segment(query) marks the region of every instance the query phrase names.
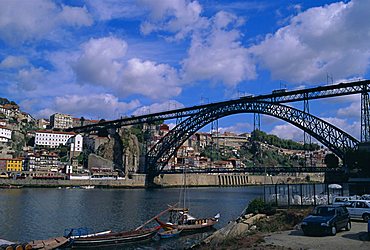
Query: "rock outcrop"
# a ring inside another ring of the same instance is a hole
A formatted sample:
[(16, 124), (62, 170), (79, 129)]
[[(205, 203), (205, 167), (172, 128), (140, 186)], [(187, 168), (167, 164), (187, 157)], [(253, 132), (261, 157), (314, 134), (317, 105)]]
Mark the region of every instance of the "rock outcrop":
[(120, 170), (126, 174), (136, 172), (138, 168), (139, 162), (140, 149), (138, 140), (136, 136), (131, 133), (129, 129), (125, 128), (120, 129), (107, 131), (109, 132), (108, 141), (99, 146), (97, 150), (96, 154), (101, 157), (112, 162), (113, 162), (114, 169)]
[(252, 214), (248, 214), (238, 218), (238, 219), (234, 221), (230, 221), (229, 224), (214, 233), (203, 241), (203, 244), (208, 244), (211, 248), (216, 246), (228, 239), (232, 239), (246, 234), (247, 233), (256, 229), (255, 223), (261, 219), (266, 218), (266, 214), (258, 214), (254, 215)]

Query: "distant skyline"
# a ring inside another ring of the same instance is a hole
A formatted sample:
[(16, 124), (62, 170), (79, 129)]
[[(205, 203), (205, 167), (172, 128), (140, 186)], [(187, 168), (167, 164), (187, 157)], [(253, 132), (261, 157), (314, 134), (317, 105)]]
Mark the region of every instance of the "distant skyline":
[[(116, 119), (122, 116), (138, 115), (226, 100), (250, 94), (265, 94), (280, 88), (301, 89), (329, 83), (336, 82), (369, 78), (370, 41), (370, 1), (362, 0), (343, 1), (305, 0), (256, 0), (250, 1), (214, 0), (139, 0), (135, 1), (113, 0), (1, 0), (0, 5), (0, 96), (17, 102), (23, 110), (38, 118), (47, 118), (52, 114), (58, 112), (88, 119)], [(311, 113), (336, 125), (357, 138), (360, 134), (360, 96), (350, 96), (310, 102)], [(264, 115), (262, 121), (262, 130), (288, 139), (303, 140), (302, 132), (286, 123)], [(224, 118), (219, 121), (220, 131), (249, 132), (253, 129), (253, 115), (245, 114)], [(303, 108), (303, 103), (294, 103), (294, 107)]]

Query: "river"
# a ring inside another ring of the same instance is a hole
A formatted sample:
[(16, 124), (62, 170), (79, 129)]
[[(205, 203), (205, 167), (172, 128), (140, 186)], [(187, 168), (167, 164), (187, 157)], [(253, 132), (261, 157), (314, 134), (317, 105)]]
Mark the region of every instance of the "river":
[[(137, 227), (166, 208), (168, 204), (178, 203), (180, 189), (175, 188), (167, 189), (82, 189), (23, 188), (21, 189), (0, 189), (0, 239), (18, 242), (24, 242), (35, 239), (45, 239), (65, 234), (63, 229), (72, 228), (87, 227), (99, 231), (110, 229), (116, 231), (129, 230)], [(215, 228), (223, 227), (231, 220), (236, 218), (252, 199), (263, 196), (263, 187), (249, 186), (248, 187), (196, 188), (189, 188), (188, 192), (190, 212), (195, 216), (202, 217), (214, 216), (219, 212), (221, 215), (220, 221)], [(121, 249), (179, 249), (192, 244), (198, 239), (207, 235), (200, 234), (167, 241), (154, 241), (138, 245), (126, 246)]]

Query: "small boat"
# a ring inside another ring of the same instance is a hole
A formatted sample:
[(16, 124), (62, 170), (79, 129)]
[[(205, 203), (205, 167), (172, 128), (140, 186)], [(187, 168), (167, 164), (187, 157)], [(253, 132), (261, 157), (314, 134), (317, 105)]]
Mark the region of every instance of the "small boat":
[(25, 248), (26, 249), (34, 249), (47, 250), (56, 249), (63, 246), (68, 244), (69, 241), (68, 238), (62, 236), (62, 237), (51, 238), (46, 240), (34, 240), (30, 242), (29, 241)]
[(118, 232), (105, 233), (91, 236), (87, 235), (78, 237), (70, 237), (71, 248), (87, 248), (96, 247), (109, 246), (121, 244), (125, 243), (136, 242), (150, 239), (155, 236), (160, 229), (160, 225), (152, 228), (135, 230)]
[(92, 185), (88, 185), (86, 186), (82, 186), (79, 188), (86, 189), (93, 189), (96, 187)]
[(171, 230), (167, 230), (159, 232), (158, 233), (159, 237), (163, 239), (167, 238), (171, 238), (179, 236), (182, 231), (182, 230), (177, 229), (173, 229)]
[(158, 223), (160, 225), (165, 229), (171, 230), (172, 229), (177, 229), (181, 231), (188, 232), (193, 232), (200, 231), (204, 229), (208, 229), (212, 227), (217, 223), (220, 216), (218, 213), (215, 217), (207, 218), (196, 218), (192, 216), (188, 213), (188, 209), (184, 208), (173, 207), (169, 212), (170, 216), (168, 222), (164, 222), (159, 219), (159, 216), (155, 219)]

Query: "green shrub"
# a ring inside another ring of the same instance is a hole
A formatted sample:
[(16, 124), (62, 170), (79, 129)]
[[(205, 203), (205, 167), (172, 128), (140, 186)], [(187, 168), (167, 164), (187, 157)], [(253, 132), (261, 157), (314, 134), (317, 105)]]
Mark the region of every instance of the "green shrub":
[(246, 210), (246, 214), (251, 213), (257, 214), (258, 213), (263, 213), (268, 215), (272, 215), (276, 213), (276, 209), (273, 207), (271, 203), (266, 203), (260, 198), (256, 198), (250, 202)]

